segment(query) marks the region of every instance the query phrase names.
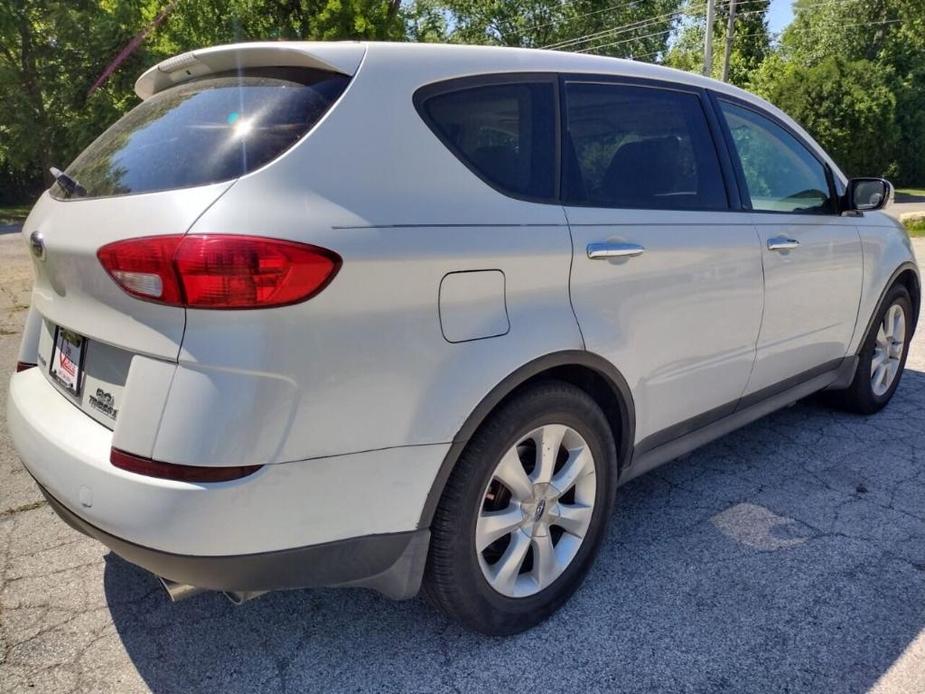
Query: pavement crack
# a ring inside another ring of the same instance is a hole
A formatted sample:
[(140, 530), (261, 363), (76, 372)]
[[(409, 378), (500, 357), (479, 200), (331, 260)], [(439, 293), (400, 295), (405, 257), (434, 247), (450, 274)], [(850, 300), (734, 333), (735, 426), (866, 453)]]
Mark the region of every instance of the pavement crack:
[(0, 511), (0, 519), (6, 518), (21, 513), (40, 508), (47, 505), (47, 501), (41, 500), (10, 509)]

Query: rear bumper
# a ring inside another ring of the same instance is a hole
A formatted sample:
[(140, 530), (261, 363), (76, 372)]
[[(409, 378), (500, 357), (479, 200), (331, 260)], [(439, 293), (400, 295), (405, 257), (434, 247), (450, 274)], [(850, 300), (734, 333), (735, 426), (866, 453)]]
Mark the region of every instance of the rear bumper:
[[(262, 466), (258, 472), (236, 481), (203, 484), (152, 478), (116, 468), (108, 460), (114, 434), (74, 406), (53, 387), (37, 367), (12, 376), (7, 405), (7, 421), (12, 440), (24, 464), (62, 518), (132, 562), (172, 580), (211, 589), (249, 591), (318, 586), (359, 585), (372, 587), (393, 597), (408, 597), (419, 583), (429, 534), (417, 524), (434, 476), (448, 446), (442, 444), (391, 449)], [(129, 422), (120, 418), (115, 434)]]
[(194, 556), (174, 554), (141, 546), (110, 534), (90, 524), (59, 502), (43, 486), (38, 486), (56, 513), (74, 529), (99, 541), (124, 559), (153, 573), (176, 582), (214, 590), (231, 591), (264, 591), (302, 588), (347, 586), (372, 588), (393, 599), (409, 599), (418, 593), (423, 573), (430, 536), (429, 530), (423, 530), (354, 538), (318, 545), (272, 552), (234, 556)]

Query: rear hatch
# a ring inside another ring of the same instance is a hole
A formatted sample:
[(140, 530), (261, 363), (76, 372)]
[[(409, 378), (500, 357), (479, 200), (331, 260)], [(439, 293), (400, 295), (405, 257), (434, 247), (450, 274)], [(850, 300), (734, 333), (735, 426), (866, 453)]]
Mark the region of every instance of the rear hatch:
[[(96, 255), (102, 246), (127, 239), (182, 234), (239, 178), (268, 165), (298, 143), (344, 91), (350, 79), (306, 52), (257, 46), (209, 49), (201, 61), (192, 53), (168, 61), (168, 70), (157, 66), (139, 80), (138, 92), (149, 98), (123, 117), (80, 154), (34, 208), (22, 230), (34, 254), (35, 278), (32, 308), (42, 317), (37, 362), (56, 389), (109, 429), (115, 426), (132, 357), (136, 354), (176, 362), (185, 329), (185, 308), (132, 297), (115, 282)], [(270, 65), (275, 54), (294, 65)], [(240, 66), (231, 72), (225, 69), (231, 63)]]
[[(185, 230), (231, 184), (227, 183), (165, 194), (161, 193), (132, 197), (60, 202), (46, 192), (26, 221), (23, 232), (33, 249), (35, 276), (32, 305), (42, 318), (37, 361), (49, 380), (63, 393), (93, 417), (111, 428), (114, 424), (132, 354), (142, 354), (168, 360), (176, 360), (185, 325), (185, 311), (181, 308), (140, 301), (124, 292), (105, 271), (95, 254), (101, 246), (126, 237), (160, 235)], [(65, 338), (83, 342), (72, 354), (72, 360), (58, 352), (53, 356), (53, 342), (60, 329), (70, 332), (58, 334), (59, 342)], [(37, 252), (38, 245), (44, 245), (44, 256)]]

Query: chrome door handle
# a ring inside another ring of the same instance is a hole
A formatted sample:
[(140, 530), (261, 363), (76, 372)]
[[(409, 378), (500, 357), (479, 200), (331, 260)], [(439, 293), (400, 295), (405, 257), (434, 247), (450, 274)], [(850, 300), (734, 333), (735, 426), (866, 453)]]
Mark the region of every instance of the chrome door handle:
[(768, 250), (774, 251), (789, 250), (794, 249), (800, 246), (800, 244), (798, 240), (786, 237), (776, 237), (768, 240), (767, 244)]
[(588, 245), (586, 250), (588, 258), (593, 259), (604, 259), (639, 256), (645, 252), (645, 248), (639, 244), (616, 242), (609, 242), (605, 243), (592, 243)]

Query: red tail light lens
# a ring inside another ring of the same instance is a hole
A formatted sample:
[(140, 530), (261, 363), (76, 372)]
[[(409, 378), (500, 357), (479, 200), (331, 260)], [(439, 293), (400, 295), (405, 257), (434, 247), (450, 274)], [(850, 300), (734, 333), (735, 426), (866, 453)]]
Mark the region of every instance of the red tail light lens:
[(242, 478), (254, 473), (262, 467), (261, 465), (249, 466), (218, 467), (193, 466), (165, 463), (127, 453), (112, 447), (110, 459), (111, 464), (123, 470), (151, 477), (181, 481), (206, 483), (211, 482), (223, 482)]
[(16, 371), (17, 373), (33, 368), (37, 366), (37, 364), (33, 363), (18, 361), (16, 365)]
[(132, 295), (149, 301), (192, 308), (231, 309), (266, 308), (297, 303), (315, 296), (331, 282), (342, 264), (341, 257), (329, 250), (306, 244), (260, 237), (229, 235), (171, 235), (124, 240), (103, 246), (97, 254), (102, 265), (121, 288)]
[(172, 260), (184, 236), (173, 236), (153, 237), (133, 239), (112, 243), (100, 248), (97, 255), (103, 266), (120, 287), (129, 294), (152, 301), (174, 305), (183, 305), (183, 300), (179, 280), (173, 268)]

